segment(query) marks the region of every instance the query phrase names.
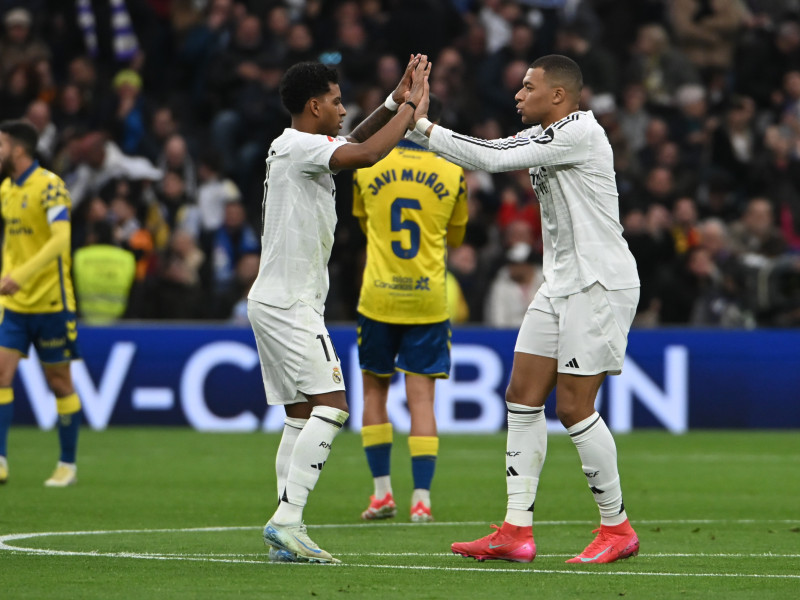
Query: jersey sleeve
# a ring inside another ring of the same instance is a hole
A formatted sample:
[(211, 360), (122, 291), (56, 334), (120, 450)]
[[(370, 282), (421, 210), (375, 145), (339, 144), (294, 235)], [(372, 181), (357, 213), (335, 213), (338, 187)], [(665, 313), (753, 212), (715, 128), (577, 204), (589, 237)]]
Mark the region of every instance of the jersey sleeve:
[(473, 170), (483, 170), (489, 172), (500, 172), (544, 166), (574, 164), (581, 163), (589, 157), (589, 149), (583, 142), (586, 131), (577, 120), (571, 121), (562, 120), (537, 134), (525, 131), (509, 138), (489, 140), (459, 134), (438, 125), (431, 132), (429, 148), (460, 166)]
[(462, 171), (460, 176), (459, 189), (457, 193), (456, 200), (450, 220), (448, 225), (459, 226), (466, 225), (468, 220), (467, 189), (466, 180)]
[(334, 173), (329, 166), (331, 156), (340, 146), (349, 143), (345, 138), (340, 136), (334, 137), (323, 135), (310, 135), (304, 137), (302, 146), (296, 149), (302, 158), (303, 165), (302, 169), (306, 174), (330, 173)]
[(65, 221), (69, 222), (70, 218), (71, 199), (64, 183), (60, 178), (53, 177), (44, 188), (41, 193), (41, 205), (47, 216), (47, 220), (49, 224), (59, 221)]
[(361, 188), (361, 183), (359, 179), (359, 171), (355, 171), (353, 177), (353, 198), (352, 215), (358, 218), (366, 218), (366, 214), (364, 198)]

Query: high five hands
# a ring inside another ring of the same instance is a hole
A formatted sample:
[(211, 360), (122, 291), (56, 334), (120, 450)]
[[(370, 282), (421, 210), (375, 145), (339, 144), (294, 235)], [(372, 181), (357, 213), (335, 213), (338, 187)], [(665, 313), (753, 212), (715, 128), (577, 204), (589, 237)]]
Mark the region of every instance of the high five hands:
[(409, 101), (414, 109), (414, 117), (408, 128), (413, 128), (414, 124), (418, 119), (427, 115), (429, 90), (429, 79), (432, 63), (428, 61), (427, 55), (418, 54), (411, 55), (403, 76), (391, 96), (393, 101), (398, 105)]

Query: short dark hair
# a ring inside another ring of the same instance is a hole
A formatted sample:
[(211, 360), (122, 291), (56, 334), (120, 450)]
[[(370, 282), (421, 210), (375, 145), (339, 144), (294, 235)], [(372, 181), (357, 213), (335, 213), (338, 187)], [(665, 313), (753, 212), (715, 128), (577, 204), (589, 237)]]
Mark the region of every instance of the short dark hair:
[(530, 66), (531, 69), (541, 68), (552, 83), (562, 86), (577, 97), (579, 96), (583, 86), (583, 81), (581, 69), (576, 62), (566, 56), (553, 54), (540, 57), (533, 62)]
[(293, 116), (302, 113), (309, 99), (320, 96), (328, 92), (331, 84), (338, 84), (338, 73), (335, 68), (316, 62), (303, 62), (294, 65), (288, 69), (282, 78), (279, 91), (283, 105)]
[(33, 158), (35, 154), (38, 141), (38, 133), (32, 124), (25, 120), (20, 119), (18, 120), (7, 120), (0, 123), (0, 132), (4, 133), (13, 139), (14, 142), (22, 146), (28, 156)]

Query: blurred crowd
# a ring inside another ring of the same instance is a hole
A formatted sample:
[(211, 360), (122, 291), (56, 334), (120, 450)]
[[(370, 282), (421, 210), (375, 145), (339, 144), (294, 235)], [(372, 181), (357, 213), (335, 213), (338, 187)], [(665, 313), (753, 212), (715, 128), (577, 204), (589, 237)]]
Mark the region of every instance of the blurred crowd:
[[(347, 113), (345, 132), (382, 103), (398, 81), (410, 53), (426, 52), (434, 61), (430, 89), (444, 101), (443, 125), (484, 138), (512, 135), (522, 128), (512, 100), (531, 61), (549, 52), (570, 55), (582, 68), (585, 80), (582, 108), (595, 112), (614, 148), (622, 225), (638, 266), (643, 288), (635, 326), (684, 325), (742, 327), (800, 325), (800, 0), (74, 0), (0, 0), (0, 119), (27, 117), (40, 132), (39, 161), (63, 177), (73, 197), (73, 247), (106, 242), (132, 252), (137, 262), (126, 318), (231, 320), (246, 323), (245, 297), (257, 272), (265, 155), (271, 141), (290, 123), (277, 95), (281, 76), (291, 64), (316, 59), (338, 67)], [(457, 320), (516, 328), (541, 281), (541, 238), (538, 206), (526, 171), (494, 174), (467, 172), (470, 220), (464, 245), (448, 254), (449, 269), (464, 297)], [(326, 320), (354, 320), (365, 241), (351, 213), (351, 172), (336, 176), (339, 220), (330, 268), (331, 284)]]

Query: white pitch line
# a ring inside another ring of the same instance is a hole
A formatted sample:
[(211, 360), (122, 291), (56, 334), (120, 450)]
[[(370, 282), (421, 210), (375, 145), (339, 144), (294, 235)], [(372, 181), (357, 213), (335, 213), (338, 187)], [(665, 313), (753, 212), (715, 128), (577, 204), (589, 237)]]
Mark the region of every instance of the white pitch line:
[[(800, 554), (756, 553), (653, 553), (649, 552), (638, 555), (643, 558), (800, 558)], [(181, 558), (243, 558), (264, 557), (264, 552), (244, 553), (195, 553), (189, 552), (181, 553), (141, 552), (137, 554), (143, 557), (148, 556), (166, 558), (176, 557)], [(370, 557), (413, 557), (436, 558), (452, 558), (456, 556), (451, 552), (336, 552), (336, 557), (347, 556)], [(574, 553), (540, 553), (536, 557), (541, 558), (568, 558), (574, 556)], [(96, 552), (92, 556), (99, 556)]]
[(736, 573), (690, 573), (652, 572), (622, 571), (585, 571), (565, 569), (553, 569), (523, 568), (511, 569), (507, 568), (457, 567), (444, 567), (413, 565), (381, 565), (359, 564), (341, 564), (336, 567), (353, 567), (422, 570), (457, 571), (491, 572), (533, 574), (542, 574), (598, 575), (611, 576), (623, 575), (628, 576), (682, 577), (766, 578), (789, 579), (800, 579), (800, 574), (758, 574)]
[[(198, 562), (268, 565), (266, 555), (262, 553), (262, 560), (244, 560), (240, 557), (253, 555), (174, 554), (121, 552), (74, 551), (19, 547), (6, 543), (18, 540), (46, 537), (143, 533), (171, 533), (216, 532), (259, 529), (253, 526), (233, 526), (227, 527), (166, 528), (152, 529), (22, 533), (0, 536), (0, 549), (14, 553), (54, 556), (81, 556), (154, 560), (173, 560)], [(510, 568), (494, 567), (448, 567), (425, 565), (388, 565), (355, 563), (334, 565), (340, 567), (393, 569), (400, 570), (480, 572), (500, 573), (594, 575), (617, 576), (690, 577), (750, 578), (765, 579), (800, 579), (800, 574), (706, 573), (690, 573), (619, 571), (584, 571), (569, 569)], [(668, 557), (798, 557), (793, 554), (788, 555), (767, 553), (759, 554), (712, 554), (663, 553), (642, 556)], [(668, 520), (646, 521), (650, 523), (762, 523), (766, 522), (795, 523), (800, 522), (796, 520)], [(342, 556), (452, 556), (447, 554), (397, 553), (349, 553)], [(317, 527), (336, 528), (351, 527), (351, 524), (326, 524)], [(585, 522), (563, 521), (539, 522), (539, 524), (572, 524)], [(440, 522), (436, 525), (468, 525), (472, 522)], [(543, 556), (557, 557), (570, 556), (552, 554)], [(394, 525), (419, 525), (413, 524), (395, 523)], [(430, 527), (431, 523), (422, 525)]]

